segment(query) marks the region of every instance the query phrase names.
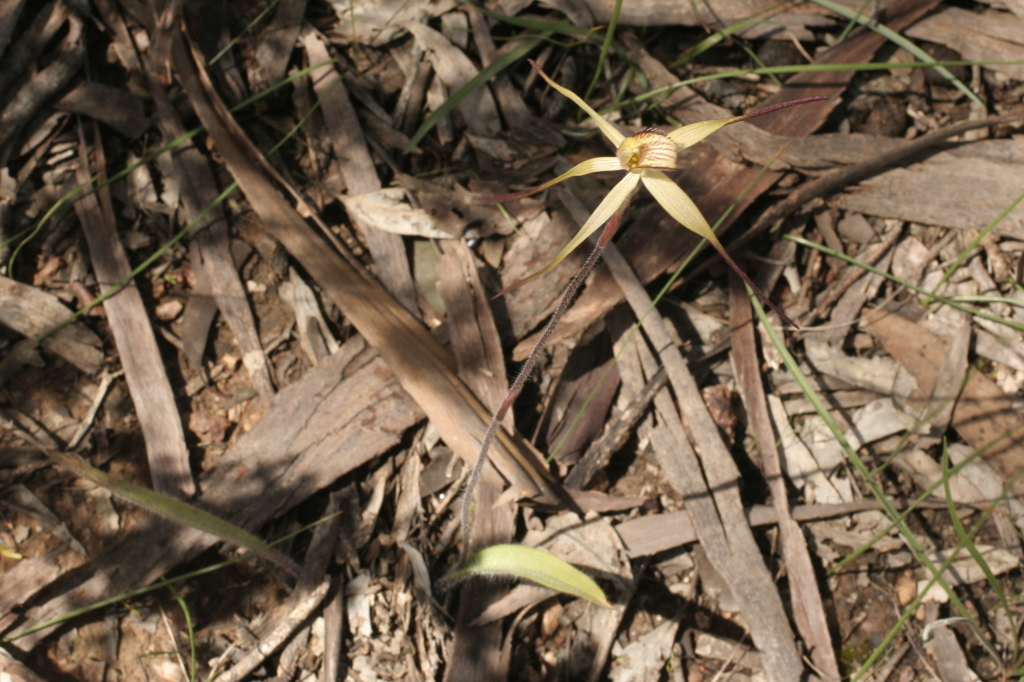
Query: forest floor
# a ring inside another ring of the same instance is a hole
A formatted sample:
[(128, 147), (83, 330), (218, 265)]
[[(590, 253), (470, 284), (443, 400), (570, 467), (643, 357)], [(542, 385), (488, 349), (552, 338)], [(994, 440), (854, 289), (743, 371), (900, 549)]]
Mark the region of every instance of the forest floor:
[[(490, 682), (712, 680), (1001, 680), (1024, 677), (1024, 547), (1024, 4), (1019, 0), (886, 0), (792, 3), (769, 0), (486, 0), (209, 0), (53, 2), (0, 1), (0, 557), (0, 678), (19, 680), (310, 680)], [(608, 599), (603, 605), (526, 580), (442, 580), (471, 551), (508, 542), (546, 550), (592, 576)], [(629, 201), (614, 238), (539, 350), (532, 350), (601, 231), (541, 276), (495, 296), (554, 260), (599, 207)], [(531, 351), (536, 361), (473, 488), (465, 487), (487, 425)], [(617, 151), (632, 172), (614, 172), (616, 151), (688, 125), (667, 157)], [(703, 217), (772, 306), (765, 307), (707, 241)], [(532, 195), (485, 200), (534, 187), (598, 156), (613, 159)], [(805, 98), (818, 99), (719, 127), (698, 125)], [(597, 109), (600, 124), (545, 79), (550, 78)], [(468, 528), (459, 519), (467, 489), (473, 498)], [(622, 188), (637, 179), (656, 194)]]

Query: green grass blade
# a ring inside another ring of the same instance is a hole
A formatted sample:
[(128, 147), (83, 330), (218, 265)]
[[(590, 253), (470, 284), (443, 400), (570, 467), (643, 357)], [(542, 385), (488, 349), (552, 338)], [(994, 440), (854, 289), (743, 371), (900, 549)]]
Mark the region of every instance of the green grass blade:
[(475, 1), (471, 3), (487, 16), (514, 26), (553, 34), (576, 35), (587, 36), (592, 33), (592, 29), (583, 28), (569, 22), (560, 22), (510, 16), (493, 11)]
[[(215, 572), (249, 558), (253, 553), (247, 552), (213, 565), (194, 570), (171, 578), (162, 577), (159, 582), (125, 593), (108, 598), (69, 612), (61, 616), (39, 623), (32, 627), (4, 637), (0, 641), (4, 643), (10, 642), (33, 633), (109, 606), (144, 596), (162, 588)], [(300, 528), (270, 543), (271, 547), (288, 540), (324, 522), (331, 520), (345, 512), (337, 512)]]
[(162, 588), (197, 577), (214, 572), (244, 559), (252, 555), (248, 553), (217, 564), (171, 578), (164, 578), (161, 582), (126, 593), (104, 599), (79, 609), (73, 610), (61, 616), (41, 622), (29, 628), (4, 637), (0, 641), (5, 643), (14, 641), (33, 633), (65, 622), (100, 609), (142, 596)]
[(1012, 328), (1019, 331), (1024, 331), (1024, 323), (1008, 320), (960, 303), (952, 297), (934, 296), (920, 287), (913, 285), (875, 267), (827, 247), (798, 236), (787, 234), (783, 238), (793, 241), (800, 245), (816, 249), (873, 273), (906, 287), (924, 296), (931, 296), (937, 301), (962, 311)]
[(824, 402), (801, 369), (794, 357), (769, 321), (762, 307), (752, 291), (748, 289), (754, 309), (772, 342), (780, 354), (788, 370), (818, 414), (825, 422), (852, 464), (888, 516), (896, 522), (896, 526), (907, 545), (920, 563), (928, 569), (949, 596), (950, 602), (962, 617), (971, 618), (970, 613), (926, 553), (909, 527), (902, 521), (897, 521), (901, 516), (884, 493), (859, 455), (850, 445), (842, 430), (833, 418)]
[(960, 266), (968, 256), (981, 241), (988, 234), (1024, 199), (1024, 192), (1017, 197), (968, 244), (960, 253), (952, 264), (947, 269), (939, 282), (933, 289), (930, 295), (924, 300), (923, 305), (928, 306), (934, 299), (934, 295), (949, 278)]
[(218, 61), (236, 44), (258, 24), (279, 4), (281, 0), (272, 0), (265, 9), (258, 14), (242, 31), (240, 34), (231, 39), (228, 44), (209, 60), (210, 65), (214, 64)]
[(492, 77), (522, 59), (544, 39), (550, 37), (550, 31), (540, 34), (527, 37), (523, 39), (523, 44), (495, 60), (453, 94), (421, 124), (419, 128), (411, 138), (403, 153), (408, 154), (425, 136), (437, 123), (441, 118), (447, 114), (467, 96), (477, 88), (482, 86)]
[[(118, 172), (86, 193), (89, 194), (99, 190), (128, 175), (137, 168), (154, 160), (162, 154), (172, 150), (184, 142), (194, 137), (204, 130), (201, 126), (185, 133), (152, 152), (145, 155), (135, 163)], [(16, 257), (23, 247), (38, 235), (47, 222), (60, 210), (70, 202), (78, 199), (77, 193), (87, 187), (89, 183), (84, 183), (73, 188), (58, 200), (39, 220), (31, 231), (13, 252), (8, 265), (8, 274), (13, 276)], [(291, 75), (274, 85), (232, 107), (231, 111), (236, 112), (268, 96), (273, 92), (296, 79), (304, 76), (315, 69), (328, 64), (334, 64), (336, 59), (307, 67)], [(99, 177), (95, 174), (88, 182), (93, 183)], [(285, 139), (289, 138), (295, 132), (291, 132)], [(8, 244), (11, 240), (3, 244)]]
[(1024, 307), (1024, 300), (999, 296), (979, 295), (957, 295), (948, 297), (948, 300), (955, 302), (964, 303), (976, 302), (977, 303), (1001, 303), (1012, 306), (1019, 307)]
[(952, 524), (956, 532), (961, 544), (965, 546), (972, 557), (982, 570), (991, 589), (997, 597), (999, 604), (1004, 610), (1011, 626), (1011, 631), (1017, 632), (1016, 621), (1000, 582), (996, 578), (987, 562), (978, 550), (975, 544), (968, 535), (957, 512), (952, 495), (950, 483), (948, 442), (944, 439), (943, 443), (941, 463), (943, 472), (942, 480), (946, 501)]
[(789, 0), (784, 0), (748, 18), (734, 23), (708, 36), (685, 52), (668, 66), (669, 69), (677, 69), (731, 36), (747, 28), (769, 20), (765, 16), (789, 4)]
[[(736, 42), (740, 47), (757, 66), (757, 68), (768, 68), (764, 62), (760, 59), (756, 53), (746, 42), (738, 38)], [(768, 76), (775, 84), (781, 87), (783, 85), (781, 80), (774, 74), (769, 73)]]
[(608, 52), (611, 45), (621, 12), (623, 0), (616, 0), (608, 27), (605, 33), (601, 49), (598, 56), (598, 60), (593, 77), (583, 96), (583, 101), (588, 101), (601, 75)]
[(194, 625), (191, 612), (187, 604), (177, 589), (171, 583), (167, 582), (165, 578), (161, 578), (161, 584), (167, 587), (174, 597), (182, 611), (186, 624), (190, 650), (189, 682), (195, 682), (196, 678), (196, 646), (194, 634)]
[[(719, 79), (740, 77), (752, 74), (759, 75), (853, 71), (873, 71), (888, 70), (898, 66), (891, 63), (871, 63), (811, 64), (785, 65), (760, 68), (739, 69), (689, 78), (670, 85), (657, 88), (619, 103), (619, 106), (638, 104), (655, 97), (659, 97), (676, 89), (697, 83)], [(939, 66), (956, 66), (1019, 65), (1024, 64), (1024, 60), (1000, 61), (1002, 60), (970, 61), (913, 62), (897, 64), (901, 68), (929, 68)], [(598, 110), (602, 114), (610, 113), (613, 109)]]
[(837, 44), (844, 42), (852, 30), (858, 23), (859, 18), (863, 15), (868, 6), (871, 2), (871, 0), (864, 0), (858, 9), (855, 17), (850, 18), (846, 26), (836, 41)]
[(122, 280), (73, 313), (66, 319), (6, 356), (0, 362), (0, 372), (23, 353), (37, 346), (43, 341), (84, 316), (90, 311), (118, 293), (133, 280), (156, 262), (165, 253), (182, 239), (218, 205), (228, 198), (237, 188), (237, 183), (231, 183), (218, 197), (195, 218), (152, 254), (135, 268)]
[(844, 17), (867, 27), (876, 32), (910, 53), (933, 68), (944, 77), (955, 87), (962, 92), (975, 103), (987, 110), (983, 101), (968, 87), (943, 66), (937, 65), (934, 59), (910, 40), (882, 24), (873, 24), (870, 19), (851, 9), (830, 0), (811, 0), (816, 4)]
[[(37, 346), (43, 341), (85, 315), (91, 310), (113, 296), (152, 265), (173, 246), (181, 240), (217, 206), (227, 199), (239, 186), (234, 182), (181, 230), (135, 268), (128, 276), (81, 308), (62, 322), (0, 360), (0, 371), (21, 354)], [(336, 82), (332, 87), (314, 102), (310, 109), (292, 128), (285, 136), (272, 147), (269, 153), (273, 154), (293, 136), (319, 107), (322, 100), (337, 84)], [(61, 206), (74, 198), (77, 192), (83, 189), (86, 185), (79, 185), (59, 200), (41, 220), (36, 232)], [(196, 129), (183, 135), (147, 157), (152, 158), (198, 133), (202, 129)], [(143, 160), (109, 179), (102, 186), (107, 185), (114, 180), (125, 175), (144, 161)]]
[[(904, 609), (897, 621), (857, 672), (851, 678), (851, 682), (856, 682), (865, 676), (893, 642), (909, 619), (917, 610), (926, 595), (937, 580), (937, 576), (941, 575), (948, 570), (963, 548), (963, 544), (959, 543), (951, 552), (938, 569), (938, 573), (933, 574), (926, 585)], [(981, 529), (984, 523), (991, 515), (993, 508), (988, 508), (968, 535), (972, 540)]]
[[(943, 481), (939, 480), (929, 486), (903, 510), (897, 519), (891, 520), (890, 525), (877, 534), (863, 546), (854, 550), (851, 554), (838, 561), (828, 572), (831, 575), (837, 572), (845, 565), (855, 559), (866, 551), (897, 526), (897, 522), (902, 522), (926, 500), (930, 498), (941, 486)], [(989, 449), (1005, 438), (1010, 438), (1013, 432), (1011, 430), (994, 438), (982, 447), (977, 449), (961, 462), (950, 469), (951, 476), (956, 474)], [(871, 473), (873, 477), (889, 463), (888, 461)]]

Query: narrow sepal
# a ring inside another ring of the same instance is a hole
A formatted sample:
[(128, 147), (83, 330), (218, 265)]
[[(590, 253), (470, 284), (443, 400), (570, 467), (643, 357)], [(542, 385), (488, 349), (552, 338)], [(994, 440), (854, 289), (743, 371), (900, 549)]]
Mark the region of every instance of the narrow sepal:
[(497, 294), (495, 298), (499, 297), (550, 271), (561, 262), (614, 214), (627, 201), (639, 182), (641, 175), (633, 173), (627, 173), (606, 196), (573, 238), (551, 262), (541, 269), (507, 287)]
[(684, 149), (694, 145), (701, 141), (723, 127), (729, 124), (743, 119), (743, 116), (734, 117), (714, 120), (703, 121), (683, 126), (668, 133), (666, 135)]
[(571, 100), (587, 113), (590, 118), (597, 124), (603, 134), (617, 147), (621, 144), (625, 137), (618, 129), (600, 115), (581, 98), (570, 90), (558, 84), (550, 77), (532, 60), (528, 60), (530, 64), (539, 75), (554, 89)]
[(685, 192), (675, 183), (662, 172), (649, 170), (643, 174), (643, 183), (658, 203), (675, 219), (688, 229), (711, 242), (717, 243), (717, 238), (699, 209)]
[(802, 104), (820, 101), (826, 101), (831, 98), (823, 96), (816, 96), (776, 104), (753, 111), (737, 118), (736, 120), (745, 120), (757, 117), (783, 109)]
[(597, 157), (580, 163), (565, 173), (551, 180), (529, 189), (504, 195), (483, 197), (477, 197), (476, 201), (487, 203), (501, 203), (531, 196), (572, 177), (580, 176), (598, 172), (617, 171), (623, 170), (617, 158), (613, 157)]
[(680, 127), (668, 133), (668, 137), (684, 148), (690, 147), (699, 142), (723, 127), (729, 124), (765, 115), (781, 109), (812, 102), (829, 100), (830, 98), (822, 96), (817, 96), (777, 104), (759, 109), (740, 116), (699, 122)]
[(794, 327), (799, 327), (780, 308), (770, 301), (767, 297), (733, 261), (695, 204), (686, 193), (661, 172), (647, 172), (644, 178), (644, 184), (658, 202), (670, 215), (684, 226), (707, 240), (718, 252), (726, 262), (752, 289), (761, 301), (777, 313), (783, 321)]

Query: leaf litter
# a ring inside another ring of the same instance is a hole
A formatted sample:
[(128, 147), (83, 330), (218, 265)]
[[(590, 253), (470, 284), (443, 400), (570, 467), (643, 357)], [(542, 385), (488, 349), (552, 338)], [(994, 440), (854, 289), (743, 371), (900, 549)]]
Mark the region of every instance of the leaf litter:
[[(853, 675), (869, 660), (899, 678), (996, 679), (1022, 665), (1019, 648), (1024, 382), (1020, 153), (1021, 65), (950, 66), (983, 106), (867, 28), (844, 34), (845, 22), (819, 7), (713, 1), (705, 13), (688, 3), (625, 3), (601, 70), (596, 69), (611, 6), (595, 2), (520, 3), (234, 2), (174, 3), (159, 21), (144, 2), (97, 0), (90, 22), (70, 3), (0, 5), (4, 106), (0, 114), (0, 339), (4, 393), (0, 416), (0, 627), (5, 638), (40, 624), (38, 632), (2, 643), (0, 670), (17, 677), (168, 679), (196, 676), (369, 679), (785, 679)], [(522, 586), (436, 583), (458, 560), (461, 486), (510, 373), (583, 259), (570, 254), (556, 269), (497, 300), (489, 297), (555, 259), (610, 187), (599, 175), (494, 208), (473, 200), (532, 187), (609, 150), (524, 63), (500, 61), (521, 46), (555, 81), (581, 94), (597, 71), (590, 101), (621, 133), (726, 118), (804, 96), (832, 96), (828, 108), (736, 123), (681, 154), (676, 180), (717, 229), (720, 240), (776, 305), (802, 326), (784, 337), (829, 409), (821, 415), (779, 360), (762, 322), (748, 340), (735, 325), (744, 316), (741, 291), (724, 285), (719, 259), (698, 256), (634, 334), (644, 283), (656, 294), (697, 242), (654, 203), (642, 199), (626, 213), (624, 230), (557, 329), (496, 451), (480, 546), (517, 542), (545, 547), (593, 577), (611, 598), (611, 609)], [(272, 542), (309, 571), (298, 582), (259, 559), (184, 581), (128, 597), (54, 627), (47, 620), (217, 562), (218, 538), (153, 517), (42, 456), (43, 450), (67, 451), (123, 480), (187, 494), (196, 484), (195, 504)], [(1020, 60), (1022, 12), (1016, 4), (951, 8), (907, 0), (868, 10), (942, 60)], [(801, 64), (891, 63), (879, 71), (740, 77), (681, 86), (680, 80), (766, 64)], [(771, 14), (693, 57), (705, 36), (765, 9)], [(129, 287), (75, 320), (68, 318), (152, 256)], [(903, 514), (914, 537), (897, 532), (868, 488), (872, 481)], [(867, 481), (833, 434), (835, 425), (874, 473)], [(697, 447), (685, 480), (673, 468), (688, 441)], [(207, 214), (210, 203), (236, 179), (242, 187)], [(98, 170), (96, 194), (69, 194)], [(614, 452), (590, 455), (608, 429)], [(162, 150), (201, 122), (208, 130)], [(224, 108), (257, 95), (258, 102), (231, 114)], [(334, 511), (335, 521), (289, 536)], [(774, 466), (765, 438), (780, 441)], [(658, 98), (621, 104), (667, 86)], [(92, 233), (115, 241), (99, 252)], [(744, 597), (745, 579), (765, 588)], [(936, 580), (924, 565), (948, 566)], [(585, 477), (586, 491), (562, 487)]]

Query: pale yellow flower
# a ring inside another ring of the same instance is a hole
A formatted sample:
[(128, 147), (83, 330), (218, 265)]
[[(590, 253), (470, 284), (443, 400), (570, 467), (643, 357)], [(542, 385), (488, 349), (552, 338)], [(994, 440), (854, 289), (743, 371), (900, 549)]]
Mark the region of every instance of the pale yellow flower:
[[(593, 158), (579, 164), (560, 176), (531, 189), (491, 199), (505, 201), (531, 195), (570, 178), (598, 172), (625, 171), (625, 176), (615, 185), (564, 249), (545, 267), (514, 284), (505, 291), (515, 288), (550, 271), (623, 207), (641, 183), (671, 217), (709, 242), (744, 280), (753, 286), (749, 279), (731, 259), (699, 209), (685, 192), (663, 172), (678, 169), (678, 152), (694, 145), (726, 125), (796, 104), (827, 99), (818, 97), (781, 104), (755, 111), (745, 115), (690, 124), (665, 133), (653, 128), (645, 128), (627, 137), (572, 91), (559, 85), (530, 60), (532, 66), (550, 86), (571, 100), (584, 110), (616, 148), (615, 156)], [(758, 294), (766, 303), (771, 304), (758, 290)]]

